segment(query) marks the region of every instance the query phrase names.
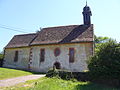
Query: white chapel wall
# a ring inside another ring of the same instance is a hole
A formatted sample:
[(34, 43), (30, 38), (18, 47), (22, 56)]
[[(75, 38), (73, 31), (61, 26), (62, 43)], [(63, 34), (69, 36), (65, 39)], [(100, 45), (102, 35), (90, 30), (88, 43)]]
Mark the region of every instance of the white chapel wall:
[[(12, 49), (6, 49), (5, 51), (5, 55), (3, 67), (15, 68), (19, 69), (23, 69), (27, 70), (28, 68), (29, 58), (30, 48), (16, 48)], [(14, 62), (15, 52), (16, 51), (18, 51), (18, 61), (16, 62)]]
[[(46, 45), (36, 46), (32, 47), (32, 62), (30, 66), (32, 71), (43, 72), (47, 72), (51, 67), (52, 69), (53, 65), (56, 61), (60, 63), (61, 67), (61, 69), (62, 69), (74, 72), (81, 72), (85, 70), (87, 70), (87, 64), (86, 62), (90, 55), (92, 55), (93, 51), (92, 48), (93, 50), (93, 44), (91, 43), (83, 43), (79, 44), (75, 43), (77, 44), (69, 44), (53, 45)], [(69, 48), (74, 48), (75, 50), (75, 61), (74, 63), (70, 63), (69, 60)], [(45, 60), (44, 62), (40, 62), (40, 49), (41, 49), (44, 48), (45, 50)], [(59, 56), (55, 57), (54, 54), (54, 49), (56, 48), (60, 48), (61, 53), (60, 54)]]

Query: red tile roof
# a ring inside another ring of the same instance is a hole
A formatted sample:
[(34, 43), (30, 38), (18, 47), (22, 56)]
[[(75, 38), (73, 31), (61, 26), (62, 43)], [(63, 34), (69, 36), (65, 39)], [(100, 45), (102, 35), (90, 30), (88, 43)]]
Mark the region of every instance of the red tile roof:
[(54, 44), (67, 43), (71, 43), (86, 42), (93, 42), (93, 25), (88, 26), (84, 25), (71, 25), (67, 26), (63, 26), (55, 27), (43, 28), (40, 32), (32, 34), (18, 35), (14, 36), (12, 40), (10, 41), (6, 47), (7, 48), (16, 47), (20, 47), (34, 45), (49, 44)]

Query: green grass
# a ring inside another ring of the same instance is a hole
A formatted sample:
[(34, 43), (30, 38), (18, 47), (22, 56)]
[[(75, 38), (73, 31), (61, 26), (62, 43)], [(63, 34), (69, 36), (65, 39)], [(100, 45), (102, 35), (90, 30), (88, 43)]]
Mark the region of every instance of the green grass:
[(30, 72), (19, 70), (12, 69), (4, 68), (0, 68), (0, 80), (14, 77), (23, 76), (33, 74)]
[(41, 79), (28, 81), (26, 83), (22, 83), (15, 86), (11, 87), (0, 88), (0, 89), (5, 90), (119, 90), (119, 89), (107, 87), (101, 85), (95, 84), (88, 82), (82, 82), (74, 81), (76, 82), (70, 81), (68, 81), (56, 78), (49, 78), (45, 77), (43, 78), (39, 78)]

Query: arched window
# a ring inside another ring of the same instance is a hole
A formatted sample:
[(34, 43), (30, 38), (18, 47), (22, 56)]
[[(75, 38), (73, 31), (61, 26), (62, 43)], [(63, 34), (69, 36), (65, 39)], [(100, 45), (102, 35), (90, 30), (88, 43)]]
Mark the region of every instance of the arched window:
[(55, 62), (54, 65), (56, 69), (60, 69), (61, 67), (59, 62)]

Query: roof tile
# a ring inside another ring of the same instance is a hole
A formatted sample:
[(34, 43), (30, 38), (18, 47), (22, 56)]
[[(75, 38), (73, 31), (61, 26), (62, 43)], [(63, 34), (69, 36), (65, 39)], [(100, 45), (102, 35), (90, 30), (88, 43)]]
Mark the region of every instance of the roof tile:
[(92, 42), (93, 40), (93, 25), (88, 26), (84, 25), (70, 25), (68, 26), (63, 26), (55, 27), (43, 28), (40, 32), (32, 34), (17, 35), (13, 37), (11, 41), (10, 41), (6, 47), (7, 48), (20, 47), (34, 45), (49, 44), (53, 44), (68, 43), (83, 42)]

